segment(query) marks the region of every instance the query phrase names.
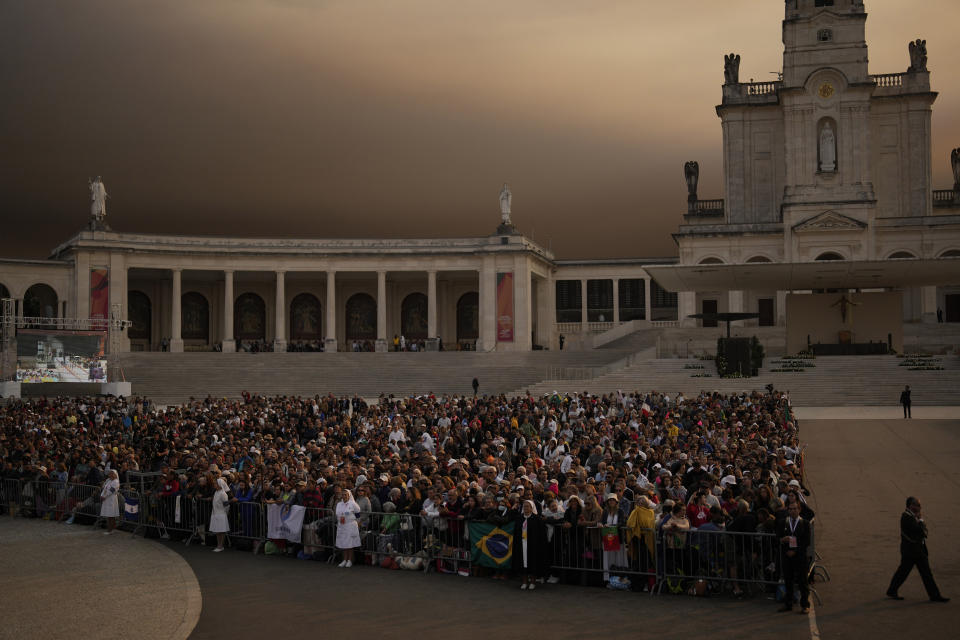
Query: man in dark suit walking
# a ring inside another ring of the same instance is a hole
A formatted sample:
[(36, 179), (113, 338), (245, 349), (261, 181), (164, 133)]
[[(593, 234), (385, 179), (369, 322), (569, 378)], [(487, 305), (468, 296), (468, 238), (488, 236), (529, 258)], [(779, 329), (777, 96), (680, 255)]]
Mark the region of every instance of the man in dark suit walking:
[(781, 612), (791, 611), (794, 600), (794, 581), (799, 585), (801, 613), (809, 613), (809, 589), (807, 580), (808, 566), (808, 549), (810, 542), (810, 524), (800, 516), (799, 502), (792, 502), (789, 506), (787, 518), (777, 524), (777, 536), (780, 542), (782, 572), (786, 591)]
[(925, 542), (927, 535), (927, 529), (922, 517), (920, 501), (915, 497), (911, 496), (906, 499), (906, 508), (901, 517), (900, 527), (901, 531), (901, 562), (894, 575), (886, 593), (887, 597), (897, 600), (903, 600), (903, 597), (898, 595), (898, 590), (905, 581), (912, 568), (916, 566), (921, 576), (924, 586), (931, 601), (944, 603), (950, 600), (941, 595), (930, 569), (928, 559), (928, 552)]
[(900, 393), (900, 403), (903, 407), (904, 414), (904, 418), (912, 418), (911, 413), (911, 395), (910, 386), (906, 385), (904, 390)]

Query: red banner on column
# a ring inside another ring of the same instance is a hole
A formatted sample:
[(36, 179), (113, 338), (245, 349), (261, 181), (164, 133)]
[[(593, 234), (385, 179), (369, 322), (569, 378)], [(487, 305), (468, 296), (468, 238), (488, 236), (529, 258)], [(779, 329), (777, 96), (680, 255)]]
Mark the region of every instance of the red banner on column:
[(92, 319), (100, 319), (105, 320), (109, 319), (109, 296), (108, 273), (108, 269), (92, 269), (90, 273), (90, 310), (89, 317)]
[(514, 276), (513, 272), (503, 272), (497, 274), (497, 282), (496, 286), (497, 296), (497, 342), (514, 342)]

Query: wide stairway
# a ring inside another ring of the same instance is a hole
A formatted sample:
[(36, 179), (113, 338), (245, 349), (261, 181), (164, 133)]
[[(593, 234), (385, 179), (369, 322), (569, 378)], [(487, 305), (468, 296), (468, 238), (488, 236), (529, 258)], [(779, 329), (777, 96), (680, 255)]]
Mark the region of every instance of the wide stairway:
[[(792, 403), (797, 406), (869, 406), (898, 404), (900, 392), (907, 383), (911, 386), (913, 403), (917, 405), (960, 405), (960, 357), (949, 355), (936, 358), (943, 371), (917, 371), (899, 365), (905, 360), (891, 356), (848, 356), (820, 357), (811, 361), (815, 365), (800, 372), (772, 372), (768, 369), (782, 367), (770, 364), (778, 358), (768, 358), (758, 377), (743, 379), (722, 379), (717, 377), (714, 362), (689, 359), (660, 359), (642, 360), (622, 369), (598, 377), (577, 376), (577, 370), (565, 371), (567, 379), (547, 380), (529, 387), (531, 394), (538, 395), (559, 392), (585, 391), (597, 394), (614, 392), (619, 389), (625, 392), (658, 390), (673, 395), (679, 392), (689, 395), (705, 390), (727, 393), (746, 390), (763, 389), (768, 383), (783, 391), (789, 391)], [(709, 373), (712, 377), (699, 378), (691, 376), (698, 373)], [(704, 366), (702, 370), (684, 368), (691, 366)], [(526, 389), (516, 388), (515, 393), (525, 393)], [(589, 373), (590, 367), (584, 367), (584, 372)]]
[(524, 388), (549, 376), (551, 371), (573, 367), (605, 367), (629, 354), (615, 350), (585, 352), (536, 351), (521, 353), (496, 352), (343, 353), (126, 353), (121, 360), (125, 380), (131, 381), (133, 393), (164, 404), (185, 402), (190, 398), (218, 397), (237, 398), (243, 391), (271, 395), (300, 395), (333, 394), (374, 398), (385, 392), (399, 397), (429, 393), (442, 394), (472, 394), (471, 380), (478, 377), (481, 394), (498, 394)]

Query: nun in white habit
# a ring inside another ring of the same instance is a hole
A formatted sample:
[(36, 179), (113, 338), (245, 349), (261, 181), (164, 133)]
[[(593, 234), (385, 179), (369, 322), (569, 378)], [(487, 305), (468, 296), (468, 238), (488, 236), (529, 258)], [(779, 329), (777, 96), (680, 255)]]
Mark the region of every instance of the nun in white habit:
[(219, 552), (224, 550), (223, 546), (225, 535), (230, 530), (228, 518), (229, 504), (230, 500), (228, 495), (229, 487), (225, 479), (221, 477), (217, 480), (218, 488), (212, 499), (212, 511), (209, 526), (209, 531), (216, 534), (217, 538), (217, 547), (212, 551)]
[(115, 530), (116, 524), (116, 520), (119, 515), (119, 490), (120, 486), (118, 474), (115, 470), (110, 470), (102, 489), (100, 497), (101, 503), (100, 516), (107, 518), (107, 530), (104, 535), (109, 535)]
[(349, 490), (342, 490), (341, 501), (336, 504), (337, 529), (336, 536), (336, 547), (342, 550), (344, 560), (337, 566), (349, 568), (353, 565), (352, 561), (355, 548), (361, 546), (361, 541), (357, 519), (357, 514), (361, 511), (352, 494)]

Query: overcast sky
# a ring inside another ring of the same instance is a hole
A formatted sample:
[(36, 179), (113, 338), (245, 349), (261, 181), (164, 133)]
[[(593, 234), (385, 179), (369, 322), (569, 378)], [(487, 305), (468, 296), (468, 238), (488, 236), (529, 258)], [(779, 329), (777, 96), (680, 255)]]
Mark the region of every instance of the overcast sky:
[[(42, 257), (88, 222), (88, 178), (101, 174), (109, 194), (108, 221), (117, 231), (274, 237), (444, 237), (491, 234), (499, 222), (498, 191), (503, 180), (512, 184), (514, 223), (560, 257), (644, 257), (676, 255), (671, 237), (685, 209), (684, 160), (701, 162), (700, 197), (722, 197), (721, 128), (713, 107), (720, 101), (724, 52), (741, 53), (741, 81), (774, 79), (782, 63), (783, 0), (689, 0), (682, 2), (642, 0), (0, 0), (0, 209), (5, 231), (0, 238), (0, 257)], [(955, 32), (960, 12), (959, 0), (866, 0), (871, 73), (902, 72), (909, 66), (908, 40), (926, 38), (933, 89), (940, 92), (933, 115), (933, 186), (950, 188), (949, 149), (960, 146), (960, 58)]]

